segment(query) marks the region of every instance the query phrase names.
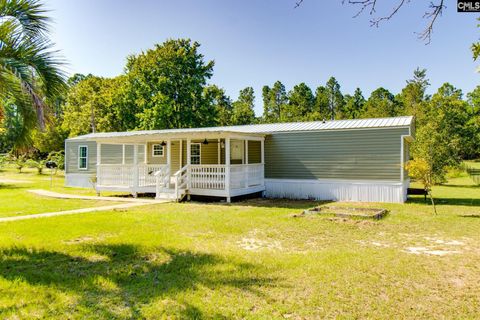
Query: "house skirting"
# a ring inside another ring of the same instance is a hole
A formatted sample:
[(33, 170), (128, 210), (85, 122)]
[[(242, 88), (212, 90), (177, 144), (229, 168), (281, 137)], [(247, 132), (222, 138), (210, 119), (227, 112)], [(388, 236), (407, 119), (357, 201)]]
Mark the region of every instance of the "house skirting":
[(65, 186), (71, 187), (92, 188), (93, 188), (92, 180), (91, 180), (95, 175), (96, 174), (80, 173), (67, 173), (69, 174), (65, 174)]
[(402, 203), (406, 201), (407, 195), (407, 189), (409, 185), (409, 179), (403, 182), (375, 181), (363, 181), (357, 180), (353, 181), (343, 180), (323, 180), (279, 179), (265, 179), (265, 197), (274, 198), (307, 199), (342, 201), (367, 202), (381, 202)]

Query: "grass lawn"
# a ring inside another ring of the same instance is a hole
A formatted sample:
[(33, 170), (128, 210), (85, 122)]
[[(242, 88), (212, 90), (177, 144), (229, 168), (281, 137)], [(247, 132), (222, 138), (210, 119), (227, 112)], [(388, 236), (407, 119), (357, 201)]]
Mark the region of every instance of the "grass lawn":
[[(480, 188), (474, 186), (467, 176), (463, 175), (433, 189), (437, 198), (439, 215), (433, 217), (431, 207), (418, 197), (406, 204), (363, 204), (341, 203), (336, 206), (362, 206), (387, 208), (391, 213), (381, 221), (344, 220), (318, 216), (293, 219), (291, 215), (318, 204), (314, 202), (259, 199), (230, 204), (172, 203), (133, 208), (122, 212), (104, 212), (0, 223), (0, 319), (58, 318), (63, 319), (113, 319), (204, 318), (293, 319), (346, 318), (474, 319), (480, 315), (480, 217)], [(2, 197), (16, 197), (19, 202), (23, 199), (18, 190), (24, 186), (1, 186)], [(24, 175), (10, 175), (16, 179), (24, 179)], [(46, 183), (37, 187), (49, 188)]]
[(115, 204), (115, 202), (69, 199), (58, 199), (43, 197), (27, 192), (31, 189), (42, 189), (65, 193), (70, 193), (92, 195), (96, 195), (93, 189), (89, 190), (74, 188), (67, 188), (63, 186), (64, 180), (62, 174), (54, 176), (52, 188), (50, 188), (50, 174), (37, 175), (36, 170), (23, 169), (21, 174), (15, 172), (15, 170), (7, 168), (6, 170), (0, 171), (0, 217), (16, 216), (76, 209)]

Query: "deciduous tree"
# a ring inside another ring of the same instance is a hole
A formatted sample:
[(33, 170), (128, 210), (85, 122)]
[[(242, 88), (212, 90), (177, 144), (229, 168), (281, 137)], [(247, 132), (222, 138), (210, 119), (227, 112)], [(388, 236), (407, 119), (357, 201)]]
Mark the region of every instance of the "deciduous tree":
[(130, 100), (131, 105), (137, 107), (138, 129), (158, 129), (196, 127), (215, 125), (216, 111), (205, 94), (208, 79), (212, 77), (214, 61), (205, 61), (204, 56), (199, 52), (200, 44), (189, 39), (179, 39), (177, 40), (169, 40), (146, 51), (128, 58), (126, 69), (126, 95)]

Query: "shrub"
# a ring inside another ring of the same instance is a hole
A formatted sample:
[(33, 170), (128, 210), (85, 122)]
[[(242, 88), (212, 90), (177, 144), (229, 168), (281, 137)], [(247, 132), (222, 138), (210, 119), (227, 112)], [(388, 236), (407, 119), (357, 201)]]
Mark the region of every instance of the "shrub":
[(36, 168), (38, 174), (42, 174), (43, 170), (45, 167), (46, 160), (40, 160), (28, 159), (25, 164), (30, 168)]
[(10, 162), (14, 164), (16, 169), (17, 169), (19, 173), (21, 173), (23, 168), (26, 166), (26, 160), (24, 155), (19, 155), (21, 156), (12, 156)]
[(2, 170), (6, 164), (7, 162), (7, 157), (3, 155), (0, 155), (0, 170)]
[(61, 170), (64, 170), (65, 166), (65, 159), (64, 152), (62, 151), (53, 151), (49, 153), (46, 160), (55, 162), (57, 164), (57, 168)]
[(434, 184), (434, 171), (431, 164), (426, 160), (422, 158), (417, 158), (408, 162), (405, 167), (409, 174), (409, 176), (423, 184), (425, 190), (429, 196), (431, 200), (433, 207), (434, 213), (437, 214), (436, 208), (434, 200), (432, 193), (432, 187)]

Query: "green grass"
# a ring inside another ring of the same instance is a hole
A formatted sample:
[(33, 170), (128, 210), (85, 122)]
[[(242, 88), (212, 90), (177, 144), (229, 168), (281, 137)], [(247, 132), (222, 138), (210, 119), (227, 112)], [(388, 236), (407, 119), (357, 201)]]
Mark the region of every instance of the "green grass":
[[(0, 223), (0, 319), (60, 318), (78, 319), (245, 318), (249, 319), (386, 318), (433, 319), (437, 318), (472, 319), (480, 315), (480, 218), (466, 217), (480, 215), (480, 189), (474, 186), (465, 175), (435, 188), (433, 192), (437, 198), (439, 215), (433, 217), (431, 207), (419, 197), (406, 204), (363, 204), (341, 203), (336, 206), (362, 206), (387, 208), (391, 213), (381, 221), (354, 221), (315, 216), (292, 219), (291, 215), (319, 204), (315, 202), (256, 199), (232, 204), (204, 204), (198, 203), (160, 204), (130, 209), (124, 212), (105, 212)], [(449, 253), (443, 256), (408, 253), (409, 247), (422, 247)]]
[(43, 189), (63, 193), (95, 195), (94, 189), (67, 188), (63, 186), (64, 180), (61, 173), (53, 177), (52, 189), (50, 186), (50, 176), (46, 174), (38, 175), (35, 170), (24, 169), (20, 175), (11, 169), (0, 171), (0, 217), (5, 217), (26, 215), (76, 209), (115, 204), (115, 202), (85, 200), (69, 199), (58, 199), (39, 196), (27, 191), (33, 189)]

